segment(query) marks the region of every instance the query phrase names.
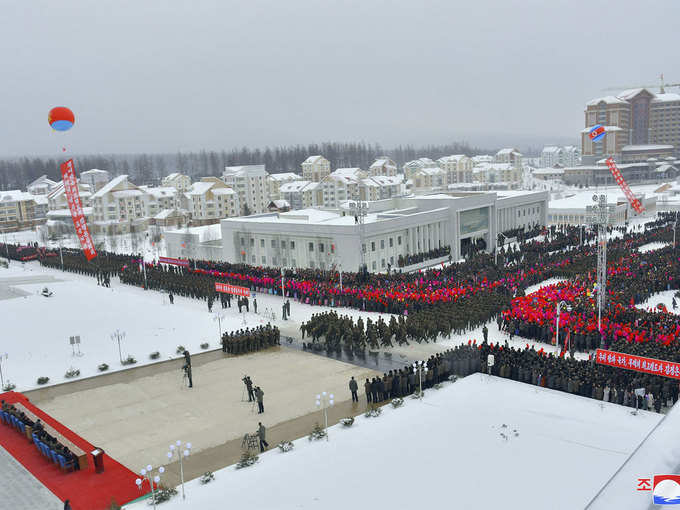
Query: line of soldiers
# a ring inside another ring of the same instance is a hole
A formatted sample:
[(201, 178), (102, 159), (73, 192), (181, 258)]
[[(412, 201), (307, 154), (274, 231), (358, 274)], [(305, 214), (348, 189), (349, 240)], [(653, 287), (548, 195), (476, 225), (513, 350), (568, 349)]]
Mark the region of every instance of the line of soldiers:
[(273, 328), (269, 322), (266, 326), (259, 326), (255, 328), (248, 328), (237, 331), (227, 332), (222, 335), (222, 348), (223, 352), (236, 355), (262, 350), (276, 345), (280, 345), (280, 330), (275, 325)]

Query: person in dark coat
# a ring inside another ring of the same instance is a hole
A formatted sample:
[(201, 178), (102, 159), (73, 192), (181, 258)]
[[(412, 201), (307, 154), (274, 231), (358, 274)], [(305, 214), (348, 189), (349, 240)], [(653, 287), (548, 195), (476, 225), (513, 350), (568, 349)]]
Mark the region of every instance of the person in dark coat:
[(64, 501), (64, 510), (72, 510), (72, 508), (70, 504), (70, 499), (69, 501), (68, 499)]
[(262, 389), (258, 386), (255, 390), (255, 395), (257, 400), (258, 406), (258, 414), (260, 414), (264, 413), (263, 398), (264, 393)]
[(349, 383), (349, 388), (351, 392), (353, 402), (357, 402), (359, 401), (357, 392), (358, 390), (358, 385), (356, 381), (352, 375), (350, 382)]
[(364, 384), (367, 401), (369, 405), (372, 401), (371, 387), (371, 383), (367, 377), (365, 384)]
[(184, 352), (185, 364), (185, 368), (184, 369), (188, 378), (189, 383), (188, 387), (191, 388), (193, 387), (192, 375), (191, 358), (190, 354), (188, 350), (185, 350)]
[(260, 448), (261, 452), (264, 452), (267, 447), (268, 449), (268, 444), (266, 440), (266, 430), (264, 425), (260, 422), (257, 424), (259, 425), (257, 434), (258, 433)]
[(170, 302), (170, 304), (174, 304), (174, 297), (172, 293), (169, 293), (168, 297)]

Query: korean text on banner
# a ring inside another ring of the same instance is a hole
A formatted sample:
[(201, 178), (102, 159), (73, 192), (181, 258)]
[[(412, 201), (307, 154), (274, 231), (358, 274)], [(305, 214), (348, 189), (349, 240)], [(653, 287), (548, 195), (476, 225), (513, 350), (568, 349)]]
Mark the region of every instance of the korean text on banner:
[(189, 261), (184, 259), (180, 259), (168, 257), (159, 257), (159, 263), (164, 264), (180, 266), (185, 267), (189, 267)]
[(673, 362), (638, 356), (608, 350), (598, 349), (596, 353), (596, 362), (600, 364), (662, 376), (680, 379), (680, 363)]
[(250, 295), (250, 290), (246, 287), (216, 282), (215, 285), (215, 290), (218, 292), (231, 294), (240, 296), (249, 297)]
[(97, 255), (86, 221), (79, 193), (78, 186), (75, 174), (73, 160), (68, 160), (60, 165), (64, 188), (67, 201), (72, 218), (75, 230), (85, 255), (88, 261), (96, 257)]

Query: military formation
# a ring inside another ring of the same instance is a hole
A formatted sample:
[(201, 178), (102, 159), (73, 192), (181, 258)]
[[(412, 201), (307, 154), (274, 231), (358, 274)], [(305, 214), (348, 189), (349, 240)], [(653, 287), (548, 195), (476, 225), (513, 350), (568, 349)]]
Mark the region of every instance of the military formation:
[(254, 328), (248, 328), (222, 334), (222, 348), (223, 352), (234, 355), (238, 355), (263, 350), (275, 346), (280, 345), (280, 331), (278, 327), (269, 325), (261, 326)]

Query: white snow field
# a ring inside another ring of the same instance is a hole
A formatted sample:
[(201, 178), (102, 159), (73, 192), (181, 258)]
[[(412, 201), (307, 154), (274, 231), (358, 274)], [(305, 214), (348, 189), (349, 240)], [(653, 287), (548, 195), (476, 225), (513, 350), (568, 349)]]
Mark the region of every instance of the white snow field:
[[(126, 333), (121, 345), (123, 360), (130, 354), (138, 361), (135, 366), (155, 362), (148, 356), (157, 350), (160, 354), (158, 361), (179, 357), (175, 350), (180, 344), (193, 353), (201, 352), (200, 343), (208, 342), (211, 349), (219, 348), (219, 324), (213, 317), (216, 311), (225, 313), (220, 327), (222, 332), (244, 328), (243, 318), (232, 300), (232, 307), (222, 310), (218, 302), (213, 307), (213, 314), (208, 312), (206, 302), (176, 296), (174, 305), (168, 304), (167, 295), (156, 291), (147, 291), (119, 283), (118, 278), (111, 278), (111, 289), (98, 286), (95, 278), (40, 267), (37, 262), (21, 263), (13, 261), (7, 270), (0, 268), (0, 318), (1, 322), (0, 353), (8, 356), (2, 360), (2, 371), (5, 383), (9, 380), (16, 385), (16, 392), (37, 388), (37, 377), (49, 377), (49, 384), (68, 382), (64, 373), (72, 367), (80, 370), (80, 378), (99, 375), (98, 364), (107, 363), (110, 371), (124, 369), (119, 360), (118, 344), (111, 339), (111, 334), (117, 329)], [(277, 319), (273, 324), (290, 327), (292, 321), (281, 321), (281, 298), (257, 293), (258, 314), (253, 313), (252, 300), (250, 311), (246, 316), (246, 327), (253, 327), (270, 322), (262, 314), (268, 308), (275, 311)], [(308, 320), (310, 315), (330, 309), (326, 307), (314, 307), (291, 301), (292, 318), (297, 321)], [(80, 334), (82, 356), (74, 356), (68, 337)], [(377, 318), (377, 313), (338, 309), (339, 313), (350, 313), (354, 316)], [(53, 297), (45, 298), (39, 293), (46, 285), (53, 293)]]
[[(504, 379), (475, 374), (452, 384), (447, 382), (441, 390), (428, 390), (423, 401), (407, 398), (402, 408), (394, 409), (388, 404), (378, 418), (358, 417), (352, 427), (335, 426), (329, 429), (330, 441), (297, 440), (293, 451), (282, 453), (273, 444), (254, 466), (238, 470), (233, 465), (215, 473), (215, 481), (203, 486), (196, 479), (186, 485), (186, 502), (179, 495), (163, 505), (164, 510), (194, 509), (215, 510), (226, 508), (344, 510), (348, 508), (453, 508), (457, 509), (496, 508), (509, 510), (554, 509), (574, 510), (583, 508), (662, 417), (654, 413), (642, 412), (634, 417), (627, 408)], [(142, 501), (125, 507), (136, 510), (148, 509), (148, 501)]]
[(641, 253), (645, 253), (651, 251), (653, 251), (664, 248), (671, 245), (671, 243), (663, 242), (655, 241), (657, 242), (651, 242), (640, 246), (637, 251)]
[(675, 299), (679, 306), (679, 309), (674, 310), (672, 304), (673, 297), (677, 291), (675, 290), (669, 290), (656, 293), (651, 296), (645, 301), (637, 305), (636, 308), (645, 310), (649, 310), (658, 312), (657, 306), (660, 302), (665, 305), (669, 313), (678, 314), (680, 311), (680, 299)]

